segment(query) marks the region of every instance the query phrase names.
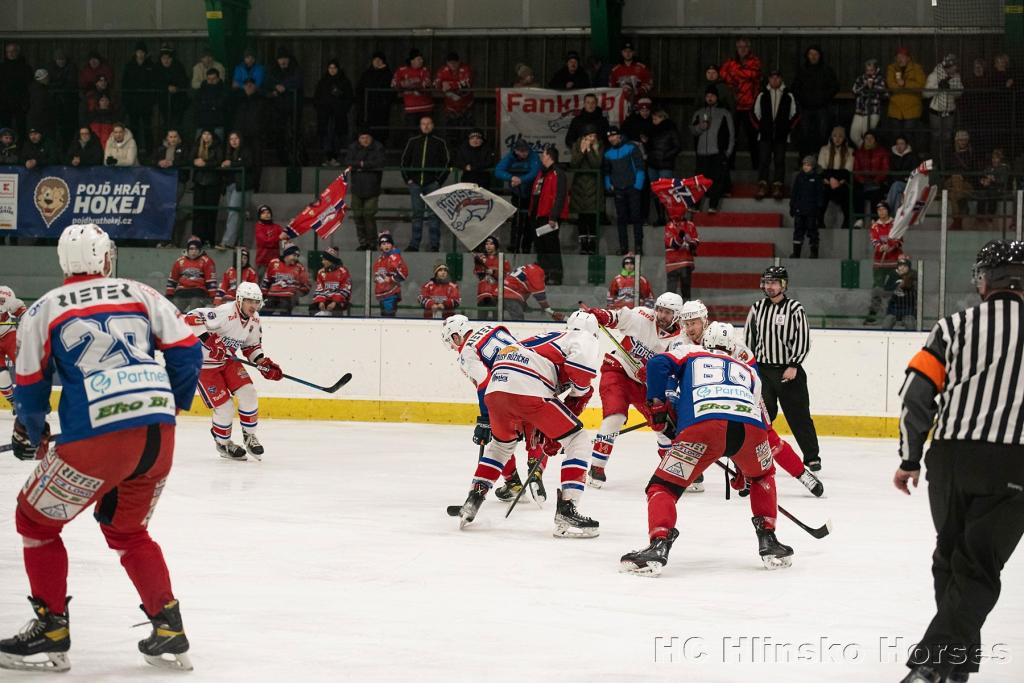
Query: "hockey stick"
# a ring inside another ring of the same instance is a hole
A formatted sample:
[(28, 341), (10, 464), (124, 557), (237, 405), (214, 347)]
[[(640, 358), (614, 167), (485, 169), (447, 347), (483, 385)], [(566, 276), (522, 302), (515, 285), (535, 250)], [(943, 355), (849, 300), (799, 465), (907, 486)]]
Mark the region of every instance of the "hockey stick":
[[(0, 453), (3, 453), (11, 451), (14, 449), (13, 445), (11, 443), (7, 443), (0, 446)], [(52, 434), (50, 437), (51, 449), (55, 443), (55, 439), (61, 435), (59, 434)]]
[[(330, 386), (322, 386), (282, 372), (282, 378), (328, 393), (334, 393), (351, 381), (352, 377), (352, 373), (346, 373), (334, 384)], [(258, 369), (258, 365), (247, 360), (236, 358), (241, 364)]]
[(526, 481), (516, 496), (510, 504), (505, 515), (507, 519), (515, 507), (525, 491), (529, 488), (529, 484), (533, 476), (540, 466), (544, 459), (543, 457), (537, 459), (533, 466), (529, 470)]
[[(780, 505), (777, 505), (778, 510), (795, 524), (815, 538), (819, 539), (828, 535), (831, 531), (831, 520), (827, 520), (825, 524), (820, 527), (814, 528), (805, 524)], [(716, 464), (724, 469), (731, 476), (737, 475), (733, 470), (719, 461), (715, 460)]]

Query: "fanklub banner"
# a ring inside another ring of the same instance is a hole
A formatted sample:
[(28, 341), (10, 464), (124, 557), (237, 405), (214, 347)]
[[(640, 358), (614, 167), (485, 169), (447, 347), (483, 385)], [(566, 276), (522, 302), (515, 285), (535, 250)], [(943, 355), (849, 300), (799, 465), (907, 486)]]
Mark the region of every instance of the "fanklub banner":
[(582, 110), (584, 97), (588, 94), (594, 94), (598, 100), (598, 105), (612, 125), (621, 125), (627, 114), (627, 104), (622, 88), (595, 88), (570, 91), (563, 91), (534, 88), (499, 88), (497, 92), (498, 110), (498, 135), (504, 150), (511, 149), (519, 139), (525, 139), (536, 152), (550, 144), (556, 144), (563, 160), (568, 160), (570, 151), (565, 143), (565, 137), (573, 118)]
[(105, 229), (113, 239), (170, 240), (173, 228), (176, 206), (177, 172), (143, 167), (121, 168), (98, 167), (81, 169), (73, 167), (53, 166), (37, 170), (7, 166), (0, 168), (0, 234), (12, 234), (16, 236), (57, 238), (66, 226), (73, 224), (94, 223)]

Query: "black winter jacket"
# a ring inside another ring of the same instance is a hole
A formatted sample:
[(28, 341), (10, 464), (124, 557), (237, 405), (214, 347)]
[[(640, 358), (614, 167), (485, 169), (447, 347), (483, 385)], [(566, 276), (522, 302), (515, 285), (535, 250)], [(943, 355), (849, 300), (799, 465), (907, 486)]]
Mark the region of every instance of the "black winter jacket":
[(385, 147), (378, 141), (374, 139), (368, 147), (363, 147), (357, 140), (350, 144), (347, 150), (346, 163), (351, 167), (350, 178), (350, 190), (354, 195), (363, 199), (370, 198), (377, 196), (381, 193), (382, 169), (385, 164)]
[(648, 166), (652, 169), (662, 170), (675, 168), (676, 159), (682, 149), (677, 127), (672, 120), (667, 119), (658, 124), (653, 126), (646, 146)]
[(839, 91), (839, 83), (834, 70), (825, 63), (824, 54), (819, 46), (810, 46), (807, 51), (814, 50), (818, 51), (821, 56), (817, 64), (811, 65), (806, 58), (806, 51), (804, 63), (798, 70), (796, 78), (793, 82), (791, 88), (801, 107), (811, 109), (817, 109), (827, 106)]
[(403, 180), (423, 186), (435, 181), (438, 185), (443, 184), (448, 175), (448, 170), (432, 170), (428, 171), (414, 170), (423, 168), (440, 169), (447, 169), (450, 165), (450, 158), (446, 143), (439, 137), (433, 134), (427, 135), (420, 134), (410, 138), (403, 152), (401, 163)]
[[(492, 172), (496, 163), (496, 156), (494, 150), (486, 143), (478, 147), (471, 147), (467, 141), (462, 143), (456, 151), (453, 166), (461, 170), (461, 181), (474, 183), (484, 188), (488, 188), (492, 181)], [(468, 165), (471, 170), (465, 170)]]
[(609, 126), (609, 122), (600, 108), (598, 108), (589, 113), (584, 110), (580, 110), (579, 114), (573, 118), (571, 122), (565, 138), (566, 147), (571, 148), (578, 139), (583, 136), (585, 128), (590, 127), (598, 134), (598, 137), (603, 143), (606, 139), (606, 133)]
[(818, 216), (826, 205), (825, 182), (821, 174), (815, 169), (810, 173), (798, 172), (794, 179), (790, 199), (790, 216), (805, 215)]

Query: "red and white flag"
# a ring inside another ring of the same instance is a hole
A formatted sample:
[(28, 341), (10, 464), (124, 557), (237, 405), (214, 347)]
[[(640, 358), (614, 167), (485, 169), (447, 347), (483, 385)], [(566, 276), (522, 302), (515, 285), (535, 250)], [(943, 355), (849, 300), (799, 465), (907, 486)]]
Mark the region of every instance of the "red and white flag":
[(930, 184), (929, 174), (933, 166), (932, 160), (925, 160), (912, 172), (907, 180), (900, 205), (896, 211), (889, 239), (900, 239), (912, 225), (916, 225), (923, 221), (930, 205), (938, 192), (937, 186)]
[(348, 206), (345, 201), (348, 187), (347, 180), (350, 168), (341, 173), (320, 195), (318, 199), (311, 203), (290, 221), (285, 230), (288, 235), (293, 238), (312, 230), (322, 239), (329, 237), (341, 224), (346, 214)]
[(701, 175), (688, 178), (662, 178), (651, 183), (651, 189), (666, 209), (670, 220), (681, 220), (686, 212), (697, 206), (705, 194), (710, 188), (713, 181)]

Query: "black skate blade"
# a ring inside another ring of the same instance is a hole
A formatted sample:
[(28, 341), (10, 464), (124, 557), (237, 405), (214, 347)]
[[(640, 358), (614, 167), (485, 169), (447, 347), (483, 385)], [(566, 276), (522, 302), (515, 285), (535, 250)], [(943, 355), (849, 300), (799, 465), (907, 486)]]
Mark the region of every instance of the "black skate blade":
[(459, 517), (462, 507), (461, 505), (451, 505), (446, 507), (446, 511), (447, 515), (451, 517)]

